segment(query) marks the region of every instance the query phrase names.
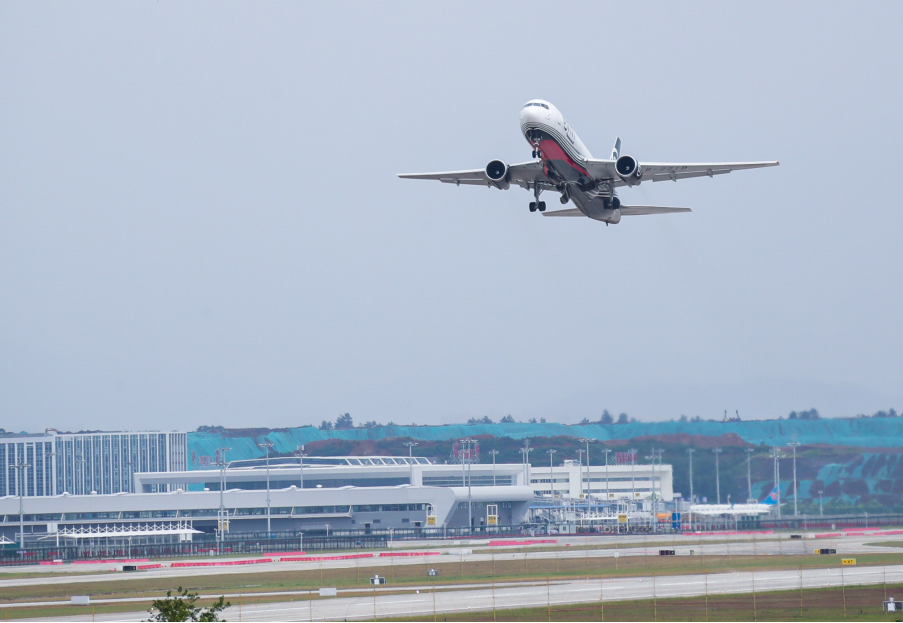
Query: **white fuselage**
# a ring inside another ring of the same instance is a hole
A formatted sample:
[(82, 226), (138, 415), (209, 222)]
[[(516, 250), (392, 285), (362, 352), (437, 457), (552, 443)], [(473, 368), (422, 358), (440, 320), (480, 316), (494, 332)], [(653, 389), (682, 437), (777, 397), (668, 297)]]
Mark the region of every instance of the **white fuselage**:
[(527, 103), (522, 109), (520, 115), (521, 131), (526, 139), (539, 153), (545, 173), (572, 201), (587, 217), (614, 223), (620, 220), (620, 210), (611, 209), (611, 201), (616, 195), (613, 186), (607, 182), (595, 180), (585, 167), (587, 160), (592, 159), (592, 155), (557, 108), (547, 101), (536, 99)]

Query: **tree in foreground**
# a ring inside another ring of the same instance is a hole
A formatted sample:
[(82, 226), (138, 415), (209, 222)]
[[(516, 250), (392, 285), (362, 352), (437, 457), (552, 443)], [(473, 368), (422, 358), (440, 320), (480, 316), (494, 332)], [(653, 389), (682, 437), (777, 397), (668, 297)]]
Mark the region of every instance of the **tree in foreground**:
[(222, 595), (210, 608), (202, 608), (196, 604), (199, 598), (198, 593), (191, 593), (180, 586), (177, 590), (176, 596), (172, 596), (172, 591), (167, 591), (166, 598), (154, 600), (149, 611), (150, 616), (148, 620), (157, 622), (164, 621), (169, 622), (182, 621), (205, 622), (216, 622), (225, 620), (219, 618), (219, 613), (231, 606), (230, 602), (225, 602)]

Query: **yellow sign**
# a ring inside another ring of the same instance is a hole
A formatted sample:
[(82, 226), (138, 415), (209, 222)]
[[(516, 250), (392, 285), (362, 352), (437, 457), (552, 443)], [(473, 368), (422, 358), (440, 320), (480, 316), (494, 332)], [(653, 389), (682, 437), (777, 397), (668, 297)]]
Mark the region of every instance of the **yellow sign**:
[(435, 516), (427, 516), (427, 525), (430, 526), (435, 526), (437, 523), (437, 517)]
[(619, 514), (618, 517), (618, 522), (621, 523), (627, 523), (628, 521), (628, 516), (625, 514)]
[(850, 559), (842, 559), (842, 565), (855, 565), (856, 563), (856, 559), (852, 558)]
[(488, 516), (487, 517), (487, 524), (490, 525), (498, 525), (498, 516), (494, 515), (490, 515)]

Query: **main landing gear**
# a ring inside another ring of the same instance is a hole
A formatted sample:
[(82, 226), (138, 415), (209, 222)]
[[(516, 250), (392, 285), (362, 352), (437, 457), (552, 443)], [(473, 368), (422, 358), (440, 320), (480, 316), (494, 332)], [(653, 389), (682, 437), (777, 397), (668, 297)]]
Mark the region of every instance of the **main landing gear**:
[(544, 212), (546, 208), (545, 202), (539, 201), (539, 197), (542, 190), (542, 186), (538, 184), (534, 184), (534, 193), (535, 201), (530, 202), (529, 206), (530, 212), (534, 212), (538, 210), (540, 212)]

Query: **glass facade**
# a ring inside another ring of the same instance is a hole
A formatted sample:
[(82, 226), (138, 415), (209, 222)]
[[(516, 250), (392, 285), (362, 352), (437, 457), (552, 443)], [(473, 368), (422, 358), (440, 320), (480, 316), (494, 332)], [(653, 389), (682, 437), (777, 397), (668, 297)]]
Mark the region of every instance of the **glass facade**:
[(27, 497), (38, 495), (53, 495), (52, 460), (52, 444), (46, 436), (16, 436), (12, 438), (0, 438), (0, 496), (17, 496), (21, 494)]
[(134, 472), (182, 471), (187, 469), (187, 433), (181, 432), (103, 433), (60, 433), (50, 431), (43, 435), (11, 435), (0, 438), (0, 496), (19, 495), (21, 489), (25, 496), (39, 496), (58, 495), (66, 492), (74, 495), (107, 494), (133, 491), (133, 476)]

